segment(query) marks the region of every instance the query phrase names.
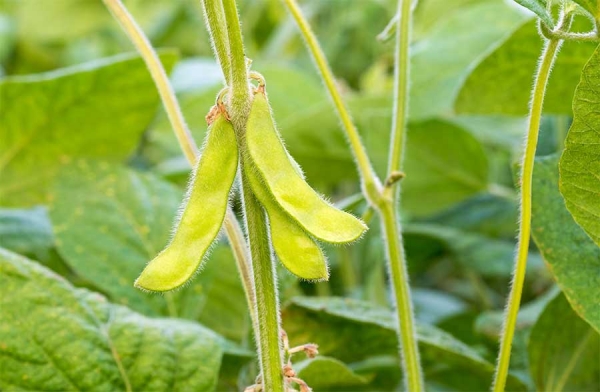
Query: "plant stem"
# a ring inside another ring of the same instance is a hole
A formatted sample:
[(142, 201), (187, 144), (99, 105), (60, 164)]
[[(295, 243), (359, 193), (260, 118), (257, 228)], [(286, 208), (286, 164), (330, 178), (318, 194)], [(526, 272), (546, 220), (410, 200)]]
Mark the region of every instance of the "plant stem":
[(240, 24), (236, 6), (235, 0), (223, 0), (223, 6), (226, 22), (229, 42), (231, 66), (230, 77), (230, 85), (231, 89), (229, 111), (235, 128), (242, 136), (245, 132), (245, 126), (250, 108), (251, 101), (250, 86), (248, 79), (248, 72)]
[(252, 193), (250, 186), (244, 174), (242, 176), (243, 200), (248, 238), (250, 244), (256, 299), (256, 312), (258, 316), (258, 324), (259, 328), (255, 330), (258, 347), (262, 378), (262, 386), (264, 391), (283, 392), (284, 388), (282, 372), (283, 361), (280, 340), (280, 331), (279, 306), (275, 267), (271, 254), (268, 237), (266, 218), (261, 206)]
[[(275, 264), (271, 254), (265, 214), (260, 204), (254, 196), (243, 170), (242, 175), (243, 206), (245, 214), (247, 233), (251, 256), (254, 281), (255, 307), (257, 316), (255, 332), (259, 355), (262, 379), (262, 387), (264, 391), (283, 392), (284, 388), (282, 369), (283, 363), (280, 334), (279, 301), (277, 287)], [(242, 36), (235, 0), (223, 0), (223, 5), (229, 42), (231, 66), (230, 75), (230, 99), (229, 112), (239, 140), (241, 156), (247, 156), (244, 150), (246, 125), (251, 103), (250, 87)], [(246, 165), (242, 157), (242, 166)]]
[(423, 390), (423, 381), (416, 338), (415, 324), (407, 269), (400, 225), (397, 213), (396, 203), (392, 201), (386, 201), (378, 208), (382, 222), (382, 227), (385, 238), (386, 248), (388, 259), (388, 271), (393, 289), (397, 315), (401, 359), (404, 372), (405, 391), (417, 392)]
[[(406, 389), (412, 392), (424, 389), (415, 334), (414, 319), (407, 271), (401, 234), (400, 220), (396, 211), (399, 192), (398, 183), (382, 188), (380, 179), (375, 174), (358, 132), (335, 84), (334, 77), (315, 36), (303, 15), (295, 0), (284, 0), (296, 21), (337, 110), (347, 137), (360, 174), (365, 197), (381, 218), (386, 240), (386, 250), (388, 258), (388, 270), (393, 288), (399, 327), (400, 354), (405, 377)], [(401, 167), (404, 145), (407, 111), (409, 71), (408, 67), (411, 20), (411, 0), (399, 0), (398, 4), (399, 12), (397, 21), (396, 38), (395, 106), (391, 149), (389, 162), (390, 174), (397, 172)], [(365, 214), (370, 217), (371, 213)]]
[(229, 42), (227, 35), (227, 30), (221, 27), (226, 25), (225, 15), (222, 2), (213, 0), (202, 0), (203, 9), (206, 23), (210, 37), (210, 41), (213, 46), (213, 50), (216, 56), (218, 62), (221, 68), (227, 85), (231, 84), (231, 64)]
[(295, 0), (284, 0), (296, 22), (306, 43), (314, 61), (320, 73), (322, 79), (333, 102), (344, 129), (349, 143), (352, 149), (354, 158), (357, 165), (366, 199), (372, 204), (376, 204), (379, 199), (381, 185), (373, 169), (366, 150), (361, 140), (360, 135), (338, 90), (335, 82), (335, 78), (314, 33), (312, 31), (300, 8)]
[[(107, 7), (121, 25), (128, 35), (148, 67), (159, 92), (163, 104), (180, 146), (190, 165), (194, 166), (199, 155), (198, 149), (186, 124), (179, 104), (162, 65), (150, 42), (120, 0), (104, 0)], [(232, 210), (228, 208), (224, 222), (225, 229), (237, 263), (252, 319), (257, 318), (253, 312), (254, 294), (250, 270), (251, 266), (247, 253), (247, 247), (240, 227)]]
[[(412, 302), (399, 213), (400, 181), (387, 185), (388, 181), (384, 190), (384, 201), (378, 208), (381, 219), (387, 247), (389, 273), (394, 290), (397, 316), (399, 325), (402, 366), (405, 372), (404, 382), (406, 391), (423, 391), (423, 378), (416, 337), (414, 314), (412, 307)], [(409, 54), (412, 23), (411, 0), (398, 0), (398, 16), (396, 30), (395, 48), (394, 101), (390, 148), (388, 166), (388, 179), (402, 170), (407, 129), (410, 69), (410, 58)]]
[(562, 41), (558, 39), (553, 39), (546, 42), (537, 71), (532, 95), (525, 150), (521, 173), (521, 193), (520, 224), (516, 257), (513, 275), (513, 281), (505, 314), (503, 331), (501, 339), (500, 348), (493, 389), (496, 392), (504, 391), (509, 365), (513, 338), (520, 305), (525, 276), (531, 229), (531, 205), (533, 168), (546, 86), (551, 72), (552, 67)]

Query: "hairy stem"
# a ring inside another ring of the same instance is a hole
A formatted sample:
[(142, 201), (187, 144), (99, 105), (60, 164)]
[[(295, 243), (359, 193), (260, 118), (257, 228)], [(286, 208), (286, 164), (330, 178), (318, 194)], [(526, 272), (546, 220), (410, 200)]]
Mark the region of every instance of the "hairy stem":
[[(142, 57), (150, 71), (161, 97), (162, 102), (182, 150), (191, 166), (194, 166), (199, 155), (199, 151), (186, 124), (181, 110), (166, 73), (159, 59), (150, 42), (120, 0), (104, 0), (107, 7), (126, 32)], [(243, 285), (252, 319), (255, 320), (254, 307), (254, 292), (250, 270), (251, 266), (247, 252), (247, 247), (240, 227), (233, 211), (229, 207), (225, 219), (224, 224), (229, 242), (231, 244)]]
[(227, 85), (231, 84), (231, 64), (229, 42), (227, 35), (227, 30), (221, 27), (226, 25), (225, 16), (222, 2), (213, 0), (202, 0), (205, 20), (211, 40), (216, 58), (221, 68)]
[(253, 273), (256, 297), (256, 312), (258, 316), (258, 330), (255, 330), (258, 347), (262, 378), (263, 391), (284, 392), (284, 386), (282, 372), (283, 361), (280, 340), (280, 329), (279, 306), (275, 266), (271, 254), (268, 237), (266, 218), (261, 206), (254, 196), (245, 175), (242, 175), (243, 200), (245, 212), (246, 224), (253, 265)]
[[(407, 271), (401, 234), (400, 220), (396, 211), (399, 192), (397, 182), (383, 188), (379, 179), (374, 172), (365, 148), (362, 143), (358, 132), (336, 86), (332, 72), (314, 34), (300, 10), (295, 0), (284, 0), (297, 23), (335, 106), (342, 123), (360, 174), (365, 197), (380, 217), (385, 235), (388, 260), (388, 268), (396, 305), (400, 351), (407, 390), (420, 392), (423, 388), (423, 383), (415, 334), (414, 319)], [(407, 111), (409, 70), (408, 65), (411, 22), (411, 0), (398, 0), (399, 16), (396, 21), (396, 57), (394, 118), (392, 136), (392, 142), (389, 162), (390, 176), (400, 170), (403, 156)], [(370, 217), (371, 213), (365, 214)]]
[[(258, 348), (263, 390), (277, 392), (284, 392), (284, 385), (282, 371), (283, 362), (280, 338), (279, 300), (278, 296), (275, 265), (271, 254), (268, 236), (266, 218), (261, 206), (253, 195), (243, 169), (242, 175), (243, 206), (245, 214), (248, 241), (250, 246), (254, 284), (256, 320), (255, 333)], [(235, 0), (223, 0), (223, 6), (229, 43), (231, 67), (230, 74), (230, 97), (229, 113), (240, 142), (240, 148), (242, 159), (242, 165), (246, 165), (243, 158), (247, 154), (244, 150), (245, 130), (251, 102), (250, 87), (242, 36)]]
[[(383, 230), (385, 234), (387, 247), (389, 273), (394, 291), (400, 336), (400, 352), (405, 376), (404, 381), (406, 391), (423, 391), (423, 378), (416, 338), (415, 321), (412, 306), (411, 294), (401, 227), (401, 220), (398, 214), (402, 175), (396, 182), (386, 182), (383, 205), (378, 208), (382, 220)], [(395, 173), (400, 173), (402, 169), (407, 129), (409, 90), (410, 64), (409, 49), (412, 24), (411, 0), (398, 0), (398, 14), (395, 43), (394, 98), (392, 126), (388, 166), (388, 179), (392, 179)]]
[(534, 163), (546, 86), (551, 72), (552, 67), (562, 41), (558, 38), (547, 41), (542, 52), (535, 79), (532, 95), (524, 157), (521, 171), (520, 216), (519, 220), (520, 224), (516, 257), (513, 275), (513, 281), (505, 313), (503, 330), (493, 389), (496, 392), (504, 391), (510, 360), (512, 344), (518, 314), (519, 310), (524, 282), (531, 230), (531, 212), (532, 182)]
[(296, 22), (306, 43), (328, 92), (333, 102), (346, 134), (347, 138), (352, 150), (362, 183), (365, 196), (370, 204), (376, 204), (379, 199), (381, 185), (373, 169), (366, 150), (363, 144), (359, 133), (351, 118), (348, 109), (341, 96), (336, 85), (334, 76), (316, 37), (298, 5), (296, 0), (284, 0)]

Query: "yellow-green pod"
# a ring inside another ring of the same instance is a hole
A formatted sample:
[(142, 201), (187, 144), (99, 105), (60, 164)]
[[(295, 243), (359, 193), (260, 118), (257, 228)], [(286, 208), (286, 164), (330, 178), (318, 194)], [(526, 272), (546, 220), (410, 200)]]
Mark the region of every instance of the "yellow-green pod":
[(363, 222), (350, 214), (337, 209), (319, 196), (304, 180), (292, 163), (275, 127), (267, 99), (263, 92), (260, 91), (255, 95), (247, 124), (246, 139), (249, 155), (256, 166), (266, 186), (279, 205), (307, 231), (319, 240), (331, 243), (345, 243), (353, 241), (360, 237), (367, 229)]
[(325, 256), (317, 243), (282, 210), (265, 188), (249, 163), (245, 167), (245, 174), (256, 197), (266, 210), (269, 220), (271, 242), (274, 250), (282, 264), (293, 274), (303, 279), (310, 280), (327, 280), (329, 275)]
[(206, 137), (203, 151), (197, 164), (184, 201), (180, 218), (171, 241), (166, 248), (149, 263), (135, 282), (136, 287), (152, 291), (168, 291), (179, 287), (186, 283), (197, 271), (203, 258), (220, 231), (228, 205), (229, 194), (236, 175), (238, 163), (238, 151), (234, 130), (230, 122), (226, 120), (223, 114), (219, 114), (210, 127)]

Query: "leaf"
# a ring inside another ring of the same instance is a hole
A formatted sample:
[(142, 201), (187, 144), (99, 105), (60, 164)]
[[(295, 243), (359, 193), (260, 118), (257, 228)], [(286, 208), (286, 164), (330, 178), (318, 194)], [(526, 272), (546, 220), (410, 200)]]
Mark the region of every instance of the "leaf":
[(600, 49), (597, 49), (584, 68), (581, 77), (581, 81), (576, 90), (573, 102), (574, 117), (565, 142), (565, 149), (559, 163), (560, 176), (559, 181), (560, 191), (564, 197), (566, 206), (576, 221), (600, 247), (600, 151), (598, 147), (600, 143), (600, 119), (597, 108), (600, 101), (600, 91), (597, 86), (600, 81)]
[(346, 365), (338, 359), (322, 356), (312, 359), (308, 359), (294, 364), (294, 369), (297, 373), (297, 377), (306, 382), (311, 388), (321, 391), (348, 391), (350, 388), (363, 386), (367, 384), (369, 379), (355, 373)]
[[(78, 157), (93, 157), (115, 162), (122, 162), (134, 151), (143, 132), (153, 118), (159, 103), (155, 86), (142, 60), (135, 55), (122, 55), (90, 63), (38, 75), (6, 78), (0, 82), (0, 157), (0, 204), (11, 206), (29, 206), (47, 201), (48, 188), (60, 165)], [(176, 58), (172, 53), (163, 53), (162, 59), (169, 70)]]
[(103, 162), (79, 160), (61, 168), (53, 191), (50, 212), (59, 252), (79, 275), (92, 282), (118, 302), (148, 314), (166, 314), (167, 305), (171, 306), (170, 313), (176, 316), (177, 310), (172, 307), (176, 296), (185, 295), (196, 289), (192, 286), (174, 294), (159, 296), (141, 292), (133, 287), (133, 283), (146, 264), (167, 244), (171, 227), (178, 207), (183, 196), (181, 191), (154, 176), (135, 172), (120, 166)]
[(531, 375), (535, 382), (538, 391), (600, 391), (600, 367), (598, 363), (600, 356), (600, 336), (585, 322), (581, 320), (571, 308), (564, 295), (560, 294), (553, 299), (546, 307), (531, 332), (528, 349)]
[(39, 206), (29, 209), (10, 209), (0, 208), (0, 246), (8, 250), (25, 255), (34, 257), (37, 259), (47, 259), (51, 250), (54, 246), (54, 240), (52, 232), (52, 228), (45, 208)]
[(411, 68), (419, 72), (411, 72), (410, 97), (410, 117), (413, 121), (452, 113), (452, 105), (463, 81), (479, 60), (504, 40), (507, 34), (516, 30), (528, 17), (501, 1), (472, 1), (459, 8), (444, 14), (438, 18), (428, 34), (421, 36), (412, 46)]
[(407, 139), (405, 168), (406, 178), (402, 180), (402, 187), (403, 191), (402, 202), (404, 207), (416, 216), (422, 216), (438, 212), (487, 188), (488, 182), (488, 162), (483, 148), (477, 139), (467, 132), (453, 125), (440, 121), (429, 121), (422, 123), (410, 125)]
[[(284, 327), (293, 345), (309, 342), (313, 342), (319, 345), (319, 352), (323, 355), (332, 356), (347, 363), (364, 360), (369, 357), (383, 355), (397, 355), (397, 341), (394, 316), (389, 310), (366, 302), (333, 297), (325, 298), (296, 297), (287, 305), (282, 314)], [(464, 377), (457, 376), (466, 372), (470, 375), (469, 386), (474, 390), (486, 390), (489, 386), (489, 380), (494, 371), (494, 366), (468, 346), (433, 326), (417, 324), (417, 335), (426, 378), (448, 386), (454, 386), (462, 390), (466, 390)], [(511, 375), (508, 387), (512, 390), (523, 390), (523, 384)], [(454, 372), (439, 372), (441, 365)]]
[[(466, 79), (455, 101), (455, 109), (457, 113), (472, 114), (488, 114), (527, 115), (530, 98), (530, 87), (533, 83), (533, 77), (543, 45), (534, 20), (523, 25), (499, 47), (479, 63)], [(592, 43), (576, 42), (565, 42), (557, 58), (548, 84), (544, 102), (544, 113), (570, 114), (573, 94), (580, 77), (581, 70), (596, 46)], [(589, 23), (581, 19), (575, 19), (574, 29), (590, 30)]]
[(600, 18), (600, 5), (597, 0), (572, 0), (580, 6), (586, 11), (587, 11), (594, 20), (599, 20)]
[[(419, 235), (433, 238), (442, 243), (443, 245), (466, 270), (473, 271), (486, 277), (507, 277), (511, 275), (513, 269), (514, 253), (514, 242), (494, 239), (478, 234), (465, 232), (448, 227), (430, 224), (408, 224), (403, 231), (408, 235)], [(528, 267), (531, 269), (541, 265), (541, 259), (536, 253), (530, 252)]]
[(549, 156), (536, 159), (533, 180), (532, 221), (532, 236), (549, 268), (574, 310), (596, 330), (600, 332), (600, 309), (597, 304), (600, 291), (600, 249), (577, 224), (566, 208), (565, 203), (558, 190), (558, 156)]
[(550, 13), (547, 8), (546, 4), (546, 0), (514, 0), (515, 2), (528, 9), (534, 13), (550, 28), (554, 28), (554, 22)]
[(74, 288), (60, 277), (35, 263), (0, 248), (0, 372), (0, 387), (4, 390), (59, 390), (63, 391), (130, 390), (159, 391), (188, 390), (209, 391), (214, 389), (220, 365), (222, 352), (219, 336), (197, 324), (179, 320), (146, 318), (123, 307), (110, 304), (100, 295)]

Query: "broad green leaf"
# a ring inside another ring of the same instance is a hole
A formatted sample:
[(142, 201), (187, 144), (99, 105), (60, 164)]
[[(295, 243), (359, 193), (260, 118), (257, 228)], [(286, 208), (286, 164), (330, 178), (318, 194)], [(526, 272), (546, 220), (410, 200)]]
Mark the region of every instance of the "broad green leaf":
[[(0, 181), (0, 204), (26, 206), (48, 201), (47, 191), (61, 164), (78, 157), (90, 157), (119, 162), (124, 161), (135, 149), (143, 132), (154, 117), (159, 101), (155, 86), (143, 62), (138, 56), (122, 55), (87, 64), (37, 75), (7, 78), (0, 81)], [(164, 53), (161, 57), (167, 69), (171, 67), (176, 58), (172, 53)]]
[(547, 8), (546, 0), (513, 0), (517, 3), (528, 9), (537, 15), (548, 27), (553, 28), (554, 24), (552, 16)]
[(54, 241), (51, 224), (48, 218), (47, 213), (45, 208), (38, 206), (30, 209), (12, 209), (0, 208), (0, 247), (7, 249), (20, 254), (33, 257), (38, 260), (43, 259), (47, 259), (50, 252), (54, 245)]
[(503, 1), (473, 1), (444, 14), (437, 19), (428, 33), (421, 36), (412, 45), (411, 69), (419, 71), (411, 73), (410, 117), (413, 121), (453, 113), (452, 105), (463, 81), (471, 70), (479, 61), (484, 56), (503, 41), (508, 34), (518, 28), (528, 17)]
[(581, 392), (588, 391), (592, 392), (600, 390), (600, 335), (578, 316), (571, 308), (564, 295), (560, 294), (547, 305), (531, 332), (528, 349), (531, 375), (539, 391), (576, 391)]
[(402, 199), (403, 207), (415, 215), (420, 216), (438, 212), (487, 188), (488, 184), (488, 162), (481, 143), (467, 131), (445, 122), (439, 121), (429, 121), (422, 123), (410, 125), (407, 140), (405, 168), (406, 178), (402, 180), (403, 195)]
[(297, 377), (305, 381), (312, 389), (320, 391), (342, 391), (355, 390), (359, 387), (367, 385), (369, 378), (356, 374), (345, 364), (337, 359), (324, 356), (319, 356), (313, 359), (308, 359), (300, 362), (294, 363), (294, 369), (297, 373)]
[(574, 119), (565, 142), (565, 149), (559, 163), (560, 176), (559, 181), (560, 191), (564, 197), (566, 206), (576, 221), (600, 247), (600, 148), (600, 119), (597, 108), (600, 101), (600, 92), (597, 87), (600, 82), (600, 49), (597, 49), (592, 56), (582, 72), (581, 81), (576, 90), (573, 102)]
[(535, 163), (534, 174), (532, 210), (532, 236), (550, 270), (575, 311), (595, 329), (600, 332), (600, 307), (598, 307), (598, 300), (600, 293), (600, 249), (574, 220), (565, 207), (565, 203), (559, 192), (558, 156), (549, 156), (542, 158), (537, 158)]
[(176, 316), (179, 312), (174, 303), (175, 297), (190, 294), (200, 287), (192, 285), (181, 291), (162, 296), (148, 294), (134, 288), (133, 283), (146, 264), (167, 244), (171, 227), (183, 194), (171, 185), (149, 174), (142, 174), (117, 165), (94, 161), (77, 160), (60, 168), (60, 173), (55, 185), (50, 208), (50, 215), (54, 228), (58, 250), (75, 272), (96, 285), (110, 296), (112, 300), (149, 314), (166, 314), (167, 305), (171, 315)]
[(200, 325), (180, 320), (146, 318), (126, 308), (108, 303), (104, 297), (85, 290), (73, 288), (68, 282), (41, 266), (13, 253), (0, 249), (0, 362), (0, 388), (5, 390), (108, 391), (130, 390), (141, 391), (211, 391), (215, 387), (222, 355), (221, 342), (222, 338)]
[[(444, 226), (429, 224), (408, 224), (403, 231), (408, 235), (418, 235), (430, 237), (442, 243), (445, 248), (452, 254), (454, 259), (467, 270), (474, 271), (486, 277), (509, 277), (513, 269), (514, 255), (514, 242), (490, 238), (476, 233), (470, 233)], [(528, 265), (530, 269), (538, 268), (542, 263), (538, 254), (530, 252)]]
[[(480, 62), (464, 83), (456, 99), (455, 106), (456, 113), (477, 114), (527, 115), (533, 78), (542, 49), (543, 43), (537, 31), (536, 22), (532, 20), (521, 27), (502, 45)], [(581, 70), (596, 46), (592, 43), (576, 42), (565, 42), (557, 59), (547, 89), (544, 104), (544, 112), (556, 114), (570, 114), (573, 94), (580, 77)], [(588, 22), (579, 18), (574, 25), (584, 30), (590, 30)]]
[[(347, 363), (361, 361), (373, 356), (388, 355), (397, 356), (397, 343), (394, 314), (387, 309), (365, 302), (334, 297), (328, 298), (318, 298), (298, 297), (293, 299), (283, 311), (283, 325), (291, 340), (291, 345), (313, 342), (319, 345), (319, 352), (324, 355), (334, 357)], [(466, 373), (470, 374), (469, 386), (474, 390), (486, 390), (489, 386), (489, 380), (494, 371), (494, 366), (468, 346), (446, 333), (432, 326), (422, 324), (418, 324), (417, 333), (426, 379), (465, 391), (466, 380), (458, 375)], [(511, 376), (509, 380), (509, 390), (524, 390), (520, 381)], [(440, 366), (450, 371), (440, 373)]]

